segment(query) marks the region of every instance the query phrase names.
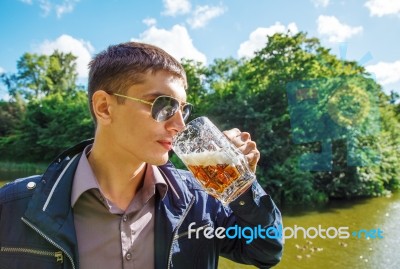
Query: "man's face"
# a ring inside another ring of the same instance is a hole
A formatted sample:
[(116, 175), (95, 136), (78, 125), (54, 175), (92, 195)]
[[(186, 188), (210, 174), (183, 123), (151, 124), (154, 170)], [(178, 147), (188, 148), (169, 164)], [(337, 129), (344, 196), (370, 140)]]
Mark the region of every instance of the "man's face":
[[(109, 145), (111, 152), (115, 152), (122, 158), (121, 161), (127, 161), (144, 162), (155, 165), (161, 165), (166, 163), (168, 159), (168, 151), (171, 150), (172, 138), (176, 133), (184, 129), (185, 125), (180, 111), (166, 121), (156, 122), (151, 115), (151, 105), (146, 104), (127, 99), (124, 100), (124, 104), (116, 104), (116, 97), (112, 95), (113, 99), (112, 121), (108, 127), (111, 142)], [(154, 102), (155, 98), (161, 95), (171, 96), (179, 100), (181, 103), (186, 102), (186, 94), (182, 80), (171, 74), (165, 71), (160, 71), (154, 74), (148, 73), (145, 77), (145, 81), (140, 84), (134, 85), (124, 94), (127, 96), (145, 100), (145, 101)]]

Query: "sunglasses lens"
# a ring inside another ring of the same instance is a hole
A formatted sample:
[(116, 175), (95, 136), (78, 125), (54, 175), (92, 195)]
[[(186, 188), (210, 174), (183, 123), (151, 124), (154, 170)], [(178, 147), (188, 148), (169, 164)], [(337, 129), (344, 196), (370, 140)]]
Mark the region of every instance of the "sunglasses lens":
[(183, 106), (182, 113), (182, 114), (184, 122), (186, 122), (189, 117), (193, 107), (191, 104), (186, 104)]
[[(152, 117), (158, 122), (165, 121), (172, 117), (179, 109), (180, 107), (179, 101), (171, 97), (167, 96), (160, 96), (154, 101), (152, 109)], [(190, 104), (184, 104), (182, 110), (182, 116), (184, 121), (186, 122), (189, 117), (191, 111), (193, 106)]]
[(170, 97), (166, 96), (160, 96), (154, 101), (152, 111), (152, 117), (158, 122), (164, 121), (169, 119), (170, 118), (177, 112), (179, 108), (179, 104), (178, 100), (176, 100)]

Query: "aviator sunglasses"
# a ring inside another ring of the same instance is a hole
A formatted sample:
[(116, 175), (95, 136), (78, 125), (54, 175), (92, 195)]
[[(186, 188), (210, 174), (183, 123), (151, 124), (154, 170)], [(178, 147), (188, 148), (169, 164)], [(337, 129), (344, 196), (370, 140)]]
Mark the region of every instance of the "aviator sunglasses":
[(189, 103), (180, 104), (179, 100), (176, 99), (170, 96), (164, 96), (166, 95), (159, 96), (152, 102), (148, 102), (148, 101), (119, 94), (115, 93), (109, 93), (112, 95), (143, 103), (146, 104), (151, 105), (151, 113), (152, 117), (155, 121), (160, 122), (165, 121), (169, 119), (177, 113), (179, 109), (181, 109), (184, 122), (186, 122), (189, 117), (191, 111), (193, 107), (193, 105)]

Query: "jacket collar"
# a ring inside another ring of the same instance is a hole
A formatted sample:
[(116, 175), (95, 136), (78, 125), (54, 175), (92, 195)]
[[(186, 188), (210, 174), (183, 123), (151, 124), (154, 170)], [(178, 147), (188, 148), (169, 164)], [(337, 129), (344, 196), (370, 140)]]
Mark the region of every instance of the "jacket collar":
[(174, 237), (179, 227), (194, 201), (194, 195), (189, 190), (185, 183), (186, 180), (184, 175), (179, 172), (169, 161), (166, 165), (158, 167), (165, 176), (168, 187), (167, 195), (162, 200), (158, 195), (156, 200), (155, 221), (155, 269), (161, 269), (168, 268), (168, 265)]
[(79, 160), (80, 153), (86, 145), (92, 142), (90, 140), (82, 143), (61, 154), (55, 161), (51, 163), (44, 174), (40, 183), (34, 193), (23, 218), (28, 221), (30, 226), (49, 241), (58, 245), (74, 262), (77, 269), (78, 252), (76, 242), (77, 242), (72, 210), (70, 206), (71, 192), (73, 179)]
[(186, 179), (185, 176), (178, 171), (170, 161), (168, 163), (159, 167), (160, 171), (164, 176), (168, 186), (169, 195), (168, 195), (161, 201), (168, 207), (176, 214), (176, 216), (182, 215), (190, 203), (193, 197), (193, 195), (189, 190), (185, 183)]

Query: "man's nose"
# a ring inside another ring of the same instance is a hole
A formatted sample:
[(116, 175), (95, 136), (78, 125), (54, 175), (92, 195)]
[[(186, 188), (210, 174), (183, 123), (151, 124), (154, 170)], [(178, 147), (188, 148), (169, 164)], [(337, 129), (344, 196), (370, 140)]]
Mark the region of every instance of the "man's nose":
[(166, 128), (170, 131), (173, 132), (173, 136), (174, 135), (184, 130), (186, 125), (184, 120), (183, 115), (181, 110), (178, 110), (168, 121)]

